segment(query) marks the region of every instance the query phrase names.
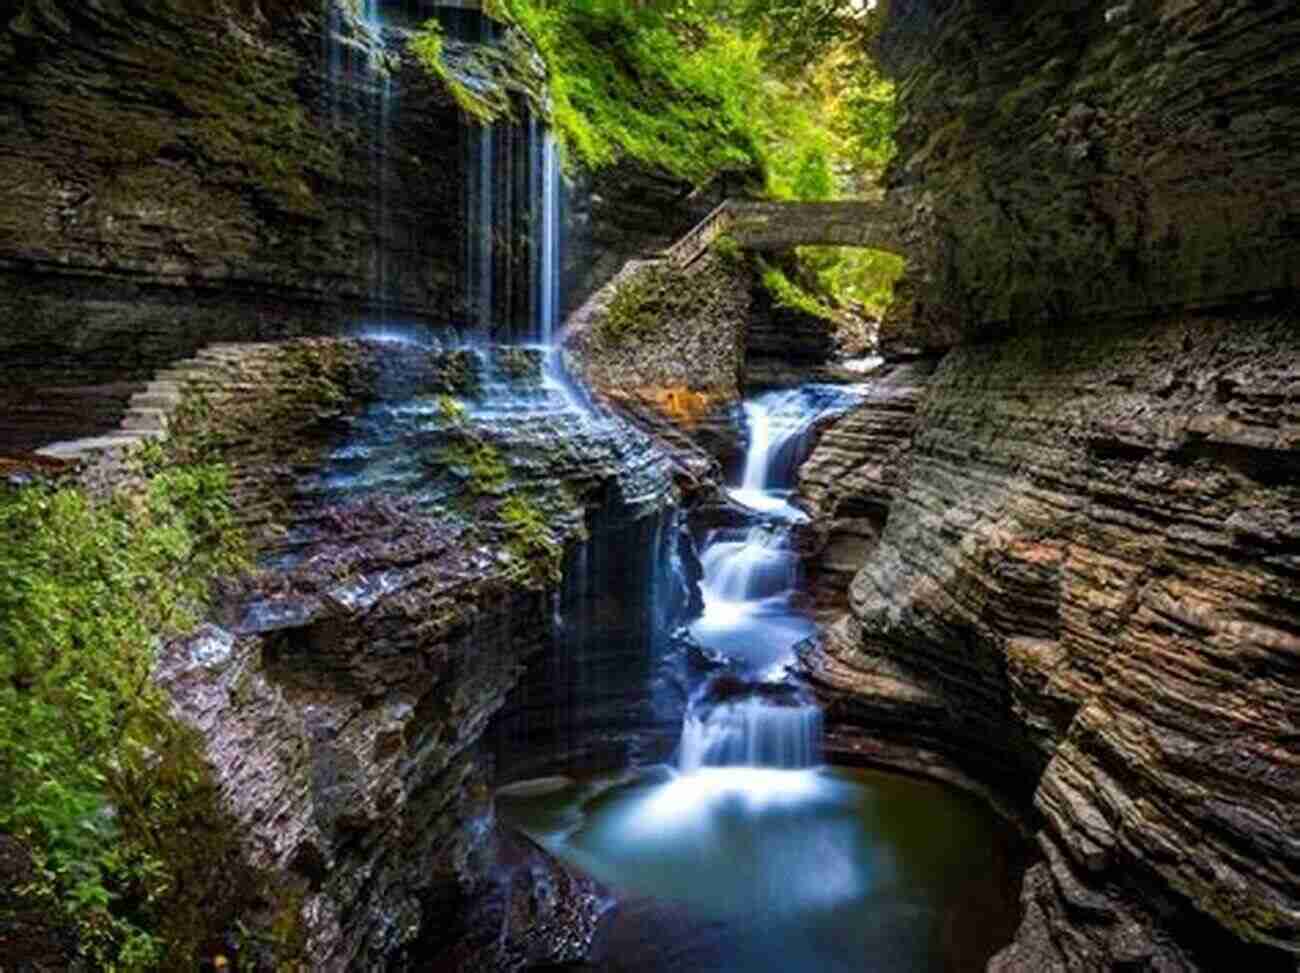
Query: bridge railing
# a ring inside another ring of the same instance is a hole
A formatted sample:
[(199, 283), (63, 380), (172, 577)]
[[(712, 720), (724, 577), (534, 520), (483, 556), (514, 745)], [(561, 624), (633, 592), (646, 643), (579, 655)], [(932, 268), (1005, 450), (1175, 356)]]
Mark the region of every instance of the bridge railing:
[(728, 230), (734, 221), (734, 202), (728, 199), (723, 201), (693, 228), (671, 246), (663, 252), (663, 257), (679, 268), (688, 266), (704, 253), (719, 237)]
[(656, 257), (683, 269), (693, 263), (724, 233), (733, 233), (741, 249), (761, 251), (785, 250), (802, 245), (865, 247), (903, 253), (897, 220), (878, 200), (814, 201), (770, 201), (732, 198), (723, 201), (692, 229)]

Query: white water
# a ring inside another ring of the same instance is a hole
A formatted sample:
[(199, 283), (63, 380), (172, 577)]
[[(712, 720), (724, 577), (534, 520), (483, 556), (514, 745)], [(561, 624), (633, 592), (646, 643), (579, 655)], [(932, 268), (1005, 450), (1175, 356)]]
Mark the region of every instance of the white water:
[(744, 403), (744, 411), (749, 438), (740, 487), (728, 490), (734, 500), (754, 510), (792, 520), (802, 519), (803, 514), (787, 502), (788, 490), (781, 488), (792, 479), (801, 441), (824, 410), (812, 403), (802, 389), (768, 393)]
[(815, 386), (766, 394), (744, 403), (748, 442), (740, 485), (730, 490), (732, 497), (753, 511), (761, 521), (745, 528), (724, 528), (711, 531), (701, 557), (704, 610), (690, 632), (703, 647), (726, 657), (743, 678), (725, 689), (719, 680), (705, 686), (691, 702), (684, 720), (678, 759), (679, 771), (691, 775), (723, 766), (794, 770), (815, 767), (820, 759), (821, 715), (817, 706), (791, 692), (774, 692), (793, 659), (793, 646), (813, 633), (815, 626), (809, 614), (799, 606), (799, 559), (791, 544), (791, 531), (805, 516), (787, 501), (796, 471), (808, 448), (807, 435), (819, 417), (844, 408), (853, 398), (841, 392)]
[(542, 171), (540, 237), (539, 243), (540, 311), (538, 316), (539, 338), (546, 345), (554, 341), (560, 306), (561, 271), (561, 173), (555, 139), (549, 130), (544, 130), (541, 140), (541, 165)]
[(678, 767), (685, 774), (709, 767), (758, 767), (778, 769), (806, 769), (819, 765), (821, 744), (821, 712), (814, 704), (775, 705), (758, 698), (694, 708), (685, 717), (679, 751)]

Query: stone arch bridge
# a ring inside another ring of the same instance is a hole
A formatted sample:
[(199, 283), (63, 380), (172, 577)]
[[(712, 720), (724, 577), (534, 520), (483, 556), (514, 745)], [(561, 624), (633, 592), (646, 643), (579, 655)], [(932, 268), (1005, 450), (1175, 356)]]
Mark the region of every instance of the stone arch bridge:
[(695, 227), (659, 256), (679, 266), (687, 266), (705, 252), (722, 235), (730, 236), (743, 249), (755, 251), (778, 251), (806, 245), (857, 247), (880, 250), (902, 255), (903, 249), (898, 223), (893, 211), (883, 203), (873, 201), (791, 202), (729, 199), (723, 202)]

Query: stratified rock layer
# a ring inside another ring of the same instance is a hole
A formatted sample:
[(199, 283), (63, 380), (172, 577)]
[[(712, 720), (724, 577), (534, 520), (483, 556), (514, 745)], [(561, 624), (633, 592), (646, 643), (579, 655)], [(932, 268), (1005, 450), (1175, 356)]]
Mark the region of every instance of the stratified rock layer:
[(929, 382), (878, 545), (851, 586), (851, 613), (803, 656), (827, 703), (831, 748), (884, 753), (892, 743), (954, 762), (1012, 797), (1032, 798), (1044, 860), (1026, 878), (1024, 922), (1017, 939), (992, 965), (997, 970), (1218, 970), (1231, 958), (1254, 969), (1292, 970), (1300, 945), (1300, 566), (1300, 314), (1292, 305), (1270, 312), (1112, 323), (952, 350)]
[(852, 577), (875, 550), (888, 515), (916, 425), (915, 412), (936, 363), (932, 359), (916, 362), (880, 366), (864, 381), (863, 402), (827, 426), (808, 460), (798, 468), (795, 502), (813, 518), (802, 547), (810, 570), (810, 583), (821, 604), (841, 604)]
[(1109, 3), (1024, 1), (992, 7), (977, 0), (899, 0), (891, 5), (881, 47), (886, 66), (899, 82), (898, 153), (888, 175), (889, 200), (899, 211), (908, 258), (907, 273), (881, 335), (886, 346), (940, 348), (1014, 324), (1059, 331), (1064, 318), (1223, 305), (1300, 286), (1300, 115), (1294, 109), (1294, 93), (1300, 86), (1300, 8), (1290, 0), (1144, 0)]
[[(208, 626), (165, 650), (157, 677), (172, 695), (177, 715), (200, 730), (225, 803), (243, 827), (250, 860), (283, 876), (284, 894), (300, 897), (313, 969), (423, 968), (441, 958), (484, 970), (581, 959), (603, 900), (595, 887), (494, 830), (490, 721), (510, 715), (512, 695), (534, 656), (555, 653), (558, 573), (565, 544), (604, 525), (595, 515), (615, 506), (615, 525), (653, 521), (672, 498), (666, 462), (645, 437), (616, 421), (587, 417), (544, 383), (540, 352), (516, 349), (476, 352), (354, 340), (308, 339), (277, 345), (219, 345), (167, 374), (179, 401), (160, 410), (161, 447), (179, 458), (229, 462), (239, 516), (256, 545), (261, 571), (226, 588)], [(114, 476), (115, 446), (101, 442), (63, 452), (89, 458), (85, 481)], [(624, 687), (621, 705), (652, 693), (650, 673), (642, 686)], [(575, 720), (588, 700), (578, 693)]]

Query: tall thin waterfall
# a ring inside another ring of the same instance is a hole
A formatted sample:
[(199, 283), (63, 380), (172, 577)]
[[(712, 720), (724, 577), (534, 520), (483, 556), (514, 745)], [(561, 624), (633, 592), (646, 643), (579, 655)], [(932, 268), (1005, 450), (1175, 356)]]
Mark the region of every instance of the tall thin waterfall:
[(372, 222), (368, 248), (357, 257), (363, 262), (370, 326), (378, 325), (381, 330), (389, 323), (393, 307), (398, 303), (398, 288), (390, 256), (399, 235), (395, 230), (391, 205), (393, 156), (392, 145), (393, 120), (400, 96), (386, 47), (385, 29), (379, 0), (365, 0), (356, 15), (348, 13), (342, 0), (322, 0), (322, 58), (327, 78), (324, 107), (336, 128), (346, 127), (346, 113), (354, 117), (365, 147), (364, 161)]
[(495, 187), (495, 126), (491, 124), (472, 124), (465, 127), (465, 244), (463, 263), (465, 270), (465, 298), (475, 330), (486, 340), (490, 337), (494, 305), (494, 231), (493, 226)]
[(561, 178), (559, 158), (554, 137), (549, 130), (544, 130), (541, 139), (541, 215), (537, 265), (540, 284), (538, 325), (540, 333), (537, 337), (545, 344), (551, 344), (555, 336), (561, 304), (562, 263), (561, 244), (562, 213)]

